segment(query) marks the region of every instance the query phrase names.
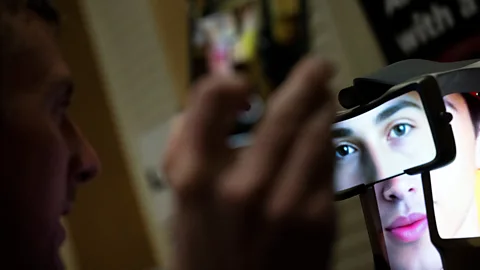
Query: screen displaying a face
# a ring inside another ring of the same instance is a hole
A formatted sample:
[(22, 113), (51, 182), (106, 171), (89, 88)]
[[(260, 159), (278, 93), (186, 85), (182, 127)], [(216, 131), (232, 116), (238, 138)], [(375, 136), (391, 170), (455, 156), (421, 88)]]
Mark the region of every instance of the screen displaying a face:
[[(434, 203), (434, 211), (437, 223), (439, 235), (443, 238), (467, 238), (480, 236), (479, 215), (480, 192), (478, 168), (479, 168), (478, 125), (480, 102), (468, 94), (453, 94), (443, 98), (447, 111), (453, 115), (453, 119), (451, 123), (455, 139), (457, 151), (457, 157), (451, 164), (431, 172), (431, 178)], [(392, 269), (442, 269), (441, 257), (431, 241), (426, 214), (426, 208), (421, 176), (417, 175), (412, 176), (402, 175), (374, 185), (381, 223), (381, 236), (384, 240), (384, 255)], [(420, 155), (424, 148), (425, 143), (430, 144), (429, 140), (414, 143), (417, 155)]]
[(434, 206), (434, 211), (438, 229), (439, 236), (444, 239), (480, 237), (478, 197), (479, 182), (478, 173), (480, 157), (480, 148), (478, 142), (478, 111), (480, 111), (480, 101), (475, 97), (468, 94), (453, 94), (445, 97), (446, 109), (454, 116), (451, 124), (455, 140), (457, 153), (456, 158), (452, 163), (447, 166), (431, 172), (432, 193)]
[(336, 157), (335, 178), (335, 188), (337, 192), (363, 184), (368, 185), (403, 174), (405, 170), (428, 163), (436, 157), (436, 151), (430, 126), (419, 95), (415, 90), (391, 100), (365, 113), (351, 119), (335, 123), (332, 131)]

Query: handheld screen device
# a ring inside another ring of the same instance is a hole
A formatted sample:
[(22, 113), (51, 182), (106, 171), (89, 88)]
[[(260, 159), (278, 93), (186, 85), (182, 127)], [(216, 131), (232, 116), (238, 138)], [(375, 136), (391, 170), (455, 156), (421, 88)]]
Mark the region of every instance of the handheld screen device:
[(445, 269), (458, 269), (460, 264), (462, 269), (480, 269), (480, 263), (476, 259), (480, 253), (480, 182), (480, 142), (479, 138), (480, 110), (480, 100), (478, 96), (480, 81), (480, 60), (473, 63), (454, 69), (435, 74), (438, 80), (448, 111), (454, 116), (451, 123), (456, 144), (456, 159), (449, 165), (423, 174), (423, 185), (428, 216), (431, 239), (433, 243), (438, 249), (441, 255)]
[[(389, 88), (375, 82), (364, 82), (362, 86), (366, 91), (377, 91), (378, 97), (371, 101), (363, 104), (359, 104), (353, 108), (339, 113), (336, 122), (332, 128), (333, 143), (335, 148), (335, 163), (334, 186), (338, 200), (346, 199), (361, 193), (367, 188), (384, 181), (404, 175), (414, 175), (441, 167), (452, 161), (455, 156), (455, 148), (453, 136), (449, 123), (451, 116), (446, 110), (439, 87), (435, 78), (431, 76), (423, 76)], [(384, 94), (380, 94), (382, 86)]]
[(248, 76), (253, 83), (255, 88), (250, 100), (250, 109), (238, 115), (237, 124), (231, 135), (230, 142), (232, 147), (241, 147), (245, 143), (244, 139), (263, 114), (265, 101), (271, 93), (285, 78), (295, 64), (308, 50), (308, 27), (306, 9), (306, 0), (225, 0), (221, 1), (205, 0), (190, 0), (190, 52), (191, 80), (194, 81), (206, 73), (215, 73), (226, 74), (234, 72), (240, 72)]
[[(421, 176), (405, 174), (396, 176), (384, 181), (369, 180), (374, 183), (366, 194), (375, 193), (369, 197), (368, 204), (378, 208), (378, 213), (371, 207), (363, 207), (371, 240), (372, 250), (385, 250), (383, 255), (391, 269), (479, 269), (480, 265), (475, 259), (480, 253), (479, 247), (478, 180), (476, 175), (478, 169), (477, 144), (480, 101), (476, 92), (480, 81), (480, 62), (476, 60), (448, 63), (439, 63), (421, 60), (406, 60), (387, 67), (368, 77), (356, 79), (353, 85), (357, 87), (344, 89), (339, 96), (341, 104), (347, 108), (351, 108), (370, 95), (373, 97), (379, 93), (381, 88), (387, 88), (414, 78), (430, 77), (436, 80), (446, 110), (452, 117), (450, 124), (455, 144), (453, 150), (451, 143), (445, 142), (447, 147), (436, 146), (443, 151), (439, 156), (456, 157), (443, 166), (423, 171)], [(431, 143), (427, 142), (417, 147), (415, 158), (423, 156), (422, 152)], [(378, 142), (363, 143), (383, 151), (389, 148), (380, 148)], [(415, 130), (411, 127), (398, 129), (404, 135)], [(384, 164), (380, 160), (375, 167), (382, 173)], [(378, 90), (368, 91), (372, 85), (377, 85)], [(379, 221), (374, 223), (376, 214)], [(363, 192), (356, 189), (357, 194)], [(385, 153), (376, 150), (375, 153)]]

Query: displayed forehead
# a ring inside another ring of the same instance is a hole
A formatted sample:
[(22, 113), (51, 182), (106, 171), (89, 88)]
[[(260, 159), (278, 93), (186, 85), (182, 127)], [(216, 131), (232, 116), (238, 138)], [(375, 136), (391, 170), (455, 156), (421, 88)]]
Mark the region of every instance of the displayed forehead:
[(423, 109), (419, 94), (414, 91), (391, 100), (365, 113), (350, 119), (334, 124), (334, 128), (346, 128), (359, 125), (362, 126), (366, 123), (372, 123), (377, 120), (381, 120), (387, 118), (396, 112), (400, 109), (404, 107), (409, 107)]
[(12, 43), (2, 60), (2, 88), (7, 89), (26, 90), (41, 89), (38, 86), (60, 79), (70, 76), (68, 68), (61, 55), (60, 50), (56, 42), (55, 30), (48, 24), (33, 13), (29, 12), (21, 12), (8, 20), (8, 25), (11, 29), (10, 41), (4, 41)]

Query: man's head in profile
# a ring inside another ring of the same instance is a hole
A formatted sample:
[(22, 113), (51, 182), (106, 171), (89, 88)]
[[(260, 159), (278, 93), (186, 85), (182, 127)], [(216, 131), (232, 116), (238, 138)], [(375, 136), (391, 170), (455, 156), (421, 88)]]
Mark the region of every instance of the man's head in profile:
[(1, 251), (5, 269), (62, 269), (58, 255), (58, 250), (65, 237), (65, 233), (60, 223), (61, 216), (69, 212), (74, 201), (76, 185), (91, 179), (97, 174), (99, 163), (95, 153), (69, 117), (67, 112), (74, 90), (71, 74), (56, 42), (56, 35), (59, 20), (57, 12), (47, 1), (0, 0), (0, 160), (0, 212), (3, 217), (0, 227)]

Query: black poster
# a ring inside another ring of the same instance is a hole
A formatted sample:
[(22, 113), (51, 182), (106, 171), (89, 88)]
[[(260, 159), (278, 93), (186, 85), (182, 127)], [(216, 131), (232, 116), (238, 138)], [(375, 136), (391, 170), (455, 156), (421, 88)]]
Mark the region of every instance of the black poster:
[(480, 0), (360, 0), (370, 24), (376, 35), (379, 43), (389, 63), (395, 62), (409, 58), (418, 58), (446, 62), (457, 61), (475, 58), (480, 58)]

